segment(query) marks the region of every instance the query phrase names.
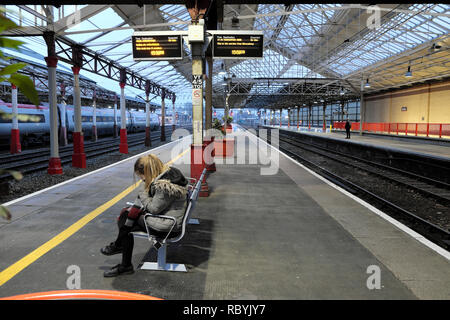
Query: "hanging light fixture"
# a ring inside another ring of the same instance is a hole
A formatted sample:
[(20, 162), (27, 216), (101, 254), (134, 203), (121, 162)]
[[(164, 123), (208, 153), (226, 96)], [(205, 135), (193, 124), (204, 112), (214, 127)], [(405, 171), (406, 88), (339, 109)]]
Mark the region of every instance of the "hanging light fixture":
[(345, 91), (343, 87), (341, 87), (340, 91), (340, 95), (344, 95), (345, 93)]
[(369, 82), (369, 81), (368, 77), (366, 83), (364, 86), (366, 88), (370, 88), (371, 86)]
[(430, 51), (435, 52), (441, 49), (443, 47), (437, 43), (433, 43), (432, 47), (431, 47)]
[(411, 67), (409, 64), (407, 72), (405, 73), (405, 77), (412, 77)]

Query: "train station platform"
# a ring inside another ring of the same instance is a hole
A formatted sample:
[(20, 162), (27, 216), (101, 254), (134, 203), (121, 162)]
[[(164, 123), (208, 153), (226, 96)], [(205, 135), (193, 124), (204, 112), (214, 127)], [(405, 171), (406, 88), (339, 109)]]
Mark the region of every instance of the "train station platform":
[[(359, 143), (386, 148), (390, 148), (407, 152), (434, 156), (450, 160), (450, 141), (441, 141), (440, 145), (438, 139), (419, 139), (412, 137), (401, 136), (401, 139), (394, 135), (378, 135), (370, 134), (359, 135), (359, 132), (351, 132), (351, 139), (349, 140), (345, 139), (346, 135), (345, 131), (331, 131), (328, 129), (324, 133), (321, 128), (311, 128), (310, 132), (307, 127), (301, 127), (298, 131), (296, 126), (292, 126), (289, 128), (286, 126), (282, 126), (281, 129), (284, 130), (319, 136), (325, 136), (333, 139), (344, 140), (354, 143)], [(280, 129), (279, 126), (272, 126), (266, 125), (264, 126)]]
[[(235, 156), (222, 161), (216, 157), (216, 171), (208, 175), (209, 197), (199, 197), (193, 216), (201, 221), (199, 225), (189, 225), (185, 237), (179, 242), (168, 247), (167, 261), (187, 264), (188, 273), (137, 270), (134, 274), (110, 278), (103, 278), (103, 271), (120, 262), (120, 255), (104, 257), (99, 249), (115, 239), (117, 232), (116, 218), (126, 201), (133, 201), (139, 191), (128, 188), (133, 184), (132, 171), (135, 158), (131, 158), (8, 204), (13, 216), (13, 222), (0, 225), (0, 297), (42, 291), (67, 289), (68, 267), (74, 265), (80, 268), (81, 288), (126, 291), (167, 299), (426, 299), (450, 299), (450, 253), (434, 245), (416, 233), (387, 217), (381, 212), (330, 183), (283, 154), (266, 145), (263, 141), (250, 134), (245, 140), (236, 139)], [(178, 146), (178, 141), (148, 151), (156, 154), (165, 162), (176, 159), (173, 164), (189, 176), (189, 152)], [(155, 261), (156, 254), (147, 241), (135, 240), (133, 263), (136, 270), (141, 261)], [(255, 164), (249, 159), (259, 154), (259, 161)], [(233, 133), (242, 134), (244, 130), (236, 126)], [(242, 151), (247, 161), (240, 162)]]

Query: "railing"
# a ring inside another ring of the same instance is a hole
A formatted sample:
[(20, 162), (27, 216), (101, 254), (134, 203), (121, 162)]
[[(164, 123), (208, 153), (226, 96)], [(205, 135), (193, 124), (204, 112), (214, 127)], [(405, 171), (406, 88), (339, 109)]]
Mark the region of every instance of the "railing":
[[(363, 125), (362, 131), (397, 135), (416, 136), (436, 137), (450, 139), (450, 123), (445, 124), (441, 123), (368, 123), (364, 122)], [(345, 122), (334, 122), (333, 127), (335, 129), (341, 130), (345, 130)], [(359, 131), (360, 127), (360, 122), (352, 122), (351, 125), (351, 131)]]

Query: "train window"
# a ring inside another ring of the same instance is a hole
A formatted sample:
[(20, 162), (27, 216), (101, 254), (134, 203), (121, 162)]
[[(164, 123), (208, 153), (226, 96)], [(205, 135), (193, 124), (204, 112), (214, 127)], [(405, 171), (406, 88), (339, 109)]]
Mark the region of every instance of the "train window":
[(82, 116), (82, 122), (93, 122), (93, 116)]
[(11, 123), (12, 121), (12, 120), (7, 118), (2, 115), (0, 115), (0, 123)]
[(45, 123), (45, 119), (44, 115), (40, 114), (26, 114), (26, 116), (30, 116), (28, 117), (30, 118), (21, 120), (19, 118), (19, 123)]
[[(18, 114), (24, 118), (26, 117), (26, 119), (22, 119), (20, 118), (18, 119), (18, 123), (45, 123), (45, 119), (44, 115), (38, 114)], [(12, 119), (6, 118), (4, 118), (0, 116), (0, 123), (11, 123), (12, 121)]]

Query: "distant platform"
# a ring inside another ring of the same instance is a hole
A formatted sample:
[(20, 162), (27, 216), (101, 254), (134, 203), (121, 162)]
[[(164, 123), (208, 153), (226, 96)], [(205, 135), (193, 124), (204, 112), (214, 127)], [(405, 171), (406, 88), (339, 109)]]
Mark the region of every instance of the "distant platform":
[[(386, 135), (379, 136), (370, 134), (371, 135), (359, 135), (359, 132), (351, 132), (351, 140), (345, 139), (346, 135), (345, 131), (341, 132), (335, 131), (330, 132), (329, 127), (324, 134), (321, 128), (311, 128), (310, 132), (307, 127), (301, 127), (298, 131), (296, 126), (292, 126), (289, 128), (286, 126), (282, 126), (281, 129), (296, 132), (300, 132), (303, 134), (309, 134), (323, 136), (341, 140), (346, 140), (350, 142), (364, 143), (365, 144), (382, 147), (391, 148), (408, 152), (412, 152), (440, 157), (450, 160), (450, 143), (443, 145), (438, 145), (430, 142), (424, 139), (417, 139), (414, 137), (404, 137), (400, 140), (392, 139), (396, 136), (391, 137)], [(264, 125), (267, 127), (276, 128), (280, 129), (279, 126), (274, 126)]]

